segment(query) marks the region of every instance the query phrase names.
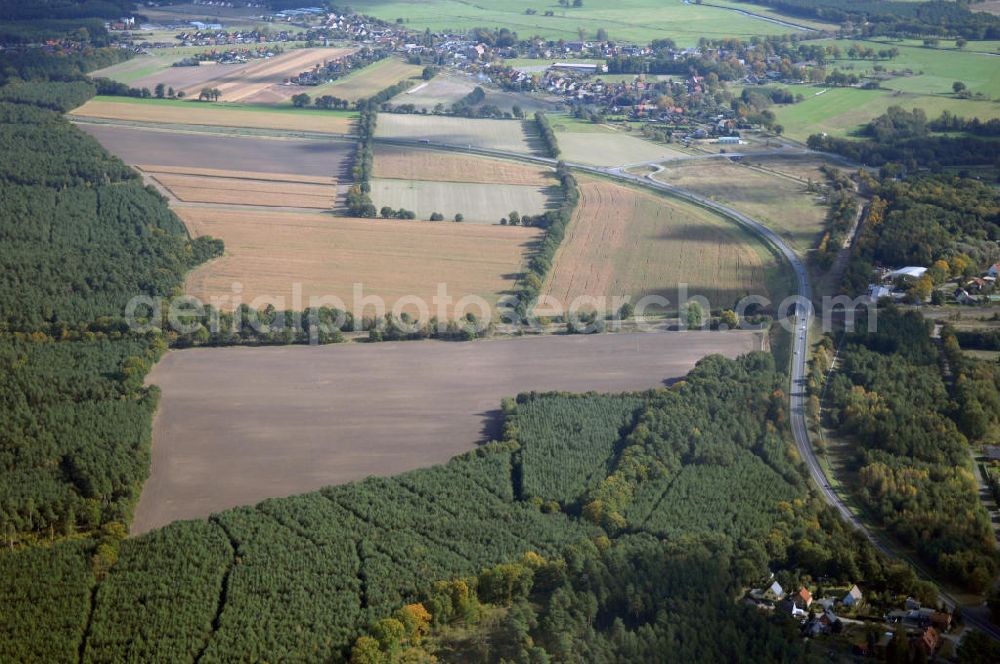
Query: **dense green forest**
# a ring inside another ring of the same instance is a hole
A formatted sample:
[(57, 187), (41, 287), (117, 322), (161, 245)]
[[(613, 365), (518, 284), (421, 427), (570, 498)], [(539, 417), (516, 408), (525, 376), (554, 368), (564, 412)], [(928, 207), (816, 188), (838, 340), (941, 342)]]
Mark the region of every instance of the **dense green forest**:
[[(131, 336), (119, 323), (130, 297), (168, 295), (180, 288), (186, 270), (221, 251), (221, 243), (210, 239), (191, 241), (183, 225), (156, 192), (143, 186), (137, 174), (50, 108), (65, 109), (88, 98), (94, 87), (78, 79), (82, 60), (35, 53), (32, 65), (20, 54), (2, 58), (35, 73), (32, 82), (12, 81), (0, 88), (0, 120), (0, 141), (5, 157), (0, 163), (0, 368), (0, 531), (9, 544), (96, 531), (107, 524), (127, 524), (149, 467), (150, 427), (158, 393), (142, 386), (143, 377), (165, 348), (163, 340)], [(49, 71), (55, 82), (36, 78)]]
[[(28, 628), (20, 639), (0, 640), (0, 657), (13, 660), (43, 649), (54, 656), (76, 652), (83, 625), (89, 623), (82, 661), (228, 661), (248, 659), (342, 661), (360, 634), (407, 603), (425, 599), (441, 624), (460, 617), (427, 599), (444, 580), (468, 579), (466, 594), (539, 612), (533, 646), (565, 661), (615, 658), (616, 651), (648, 658), (654, 647), (676, 654), (676, 661), (702, 661), (754, 652), (765, 661), (804, 661), (809, 655), (783, 618), (748, 612), (733, 600), (775, 569), (784, 583), (817, 578), (927, 595), (906, 565), (886, 561), (820, 502), (808, 497), (804, 484), (773, 424), (781, 399), (773, 393), (781, 379), (770, 356), (758, 353), (736, 360), (708, 357), (674, 388), (633, 395), (531, 394), (505, 404), (505, 438), (438, 466), (388, 478), (377, 478), (219, 513), (206, 522), (180, 522), (124, 542), (106, 528), (97, 534), (99, 545), (70, 541), (54, 544), (45, 555), (0, 554), (0, 566), (28, 566), (33, 572), (9, 583), (12, 597), (33, 597), (36, 611), (67, 617), (50, 639)], [(688, 473), (712, 481), (711, 493), (682, 503), (647, 523), (650, 500), (672, 496), (672, 487)], [(551, 465), (551, 451), (577, 447), (569, 483), (532, 470), (535, 464)], [(582, 438), (574, 428), (546, 426), (585, 405), (588, 435)], [(74, 580), (61, 594), (33, 579), (49, 577), (48, 570)], [(564, 497), (565, 507), (523, 492), (525, 483)], [(735, 466), (753, 469), (733, 483), (718, 478)], [(552, 565), (535, 565), (529, 577), (517, 567), (524, 559), (553, 561)], [(93, 609), (88, 621), (84, 607), (96, 581)], [(530, 591), (538, 602), (525, 608)]]
[(71, 38), (86, 43), (93, 41), (100, 43), (106, 41), (107, 33), (104, 27), (105, 20), (114, 19), (131, 14), (133, 3), (129, 0), (32, 0), (28, 2), (21, 0), (1, 0), (0, 5), (0, 43), (9, 44), (34, 43), (52, 39)]
[(6, 158), (0, 162), (0, 235), (4, 240), (4, 251), (0, 256), (0, 306), (4, 324), (12, 329), (28, 330), (50, 325), (88, 321), (102, 316), (121, 315), (127, 302), (136, 295), (166, 295), (180, 287), (186, 269), (220, 252), (219, 243), (201, 239), (191, 241), (182, 223), (158, 193), (142, 184), (140, 176), (108, 153), (96, 141), (53, 112), (29, 106), (0, 102), (0, 146)]
[(998, 415), (995, 376), (987, 377), (993, 386), (984, 403), (971, 375), (961, 381), (968, 394), (956, 394), (958, 405), (952, 402), (939, 368), (938, 351), (930, 337), (930, 328), (919, 312), (902, 313), (892, 308), (878, 312), (878, 332), (850, 336), (840, 349), (838, 370), (827, 383), (828, 422), (858, 444), (852, 463), (858, 497), (876, 519), (947, 578), (980, 593), (990, 587), (997, 572), (998, 558), (990, 519), (979, 500), (977, 484), (972, 473), (968, 442), (996, 423)]

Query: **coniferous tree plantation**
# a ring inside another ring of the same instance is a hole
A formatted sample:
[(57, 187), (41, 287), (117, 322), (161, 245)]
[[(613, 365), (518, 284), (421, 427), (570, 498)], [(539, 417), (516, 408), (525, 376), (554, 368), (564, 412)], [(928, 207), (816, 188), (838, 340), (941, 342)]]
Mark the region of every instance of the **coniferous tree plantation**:
[(208, 238), (191, 241), (184, 227), (159, 194), (143, 186), (139, 175), (47, 106), (65, 110), (92, 94), (92, 85), (79, 79), (80, 58), (36, 57), (34, 66), (16, 52), (3, 57), (4, 72), (31, 72), (30, 81), (9, 81), (0, 91), (0, 116), (0, 141), (5, 157), (0, 163), (0, 335), (0, 393), (5, 407), (0, 412), (0, 530), (7, 544), (93, 532), (111, 523), (124, 529), (149, 470), (150, 425), (156, 405), (156, 390), (143, 387), (143, 377), (166, 346), (160, 339), (132, 336), (120, 321), (130, 297), (168, 295), (178, 290), (187, 269), (221, 252), (221, 243)]

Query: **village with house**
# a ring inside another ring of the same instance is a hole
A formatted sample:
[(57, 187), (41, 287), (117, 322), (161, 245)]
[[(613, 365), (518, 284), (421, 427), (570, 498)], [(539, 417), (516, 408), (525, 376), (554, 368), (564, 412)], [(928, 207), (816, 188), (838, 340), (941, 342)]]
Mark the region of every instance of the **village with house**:
[(816, 585), (815, 592), (804, 585), (789, 593), (772, 574), (767, 584), (748, 591), (745, 602), (761, 611), (785, 615), (799, 623), (801, 636), (807, 639), (823, 639), (840, 642), (842, 649), (857, 657), (884, 659), (893, 639), (906, 639), (910, 652), (920, 650), (927, 660), (939, 654), (951, 653), (958, 636), (957, 624), (961, 619), (945, 610), (923, 606), (916, 598), (904, 597), (887, 599), (881, 596), (868, 597), (856, 583), (844, 588), (824, 588)]

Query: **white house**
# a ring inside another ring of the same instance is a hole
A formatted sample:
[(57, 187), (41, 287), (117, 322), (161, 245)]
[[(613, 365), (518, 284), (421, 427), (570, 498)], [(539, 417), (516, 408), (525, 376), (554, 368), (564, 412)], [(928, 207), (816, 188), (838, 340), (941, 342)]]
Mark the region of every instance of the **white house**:
[(863, 595), (857, 585), (852, 585), (848, 592), (842, 600), (842, 604), (849, 607), (859, 605), (863, 599)]

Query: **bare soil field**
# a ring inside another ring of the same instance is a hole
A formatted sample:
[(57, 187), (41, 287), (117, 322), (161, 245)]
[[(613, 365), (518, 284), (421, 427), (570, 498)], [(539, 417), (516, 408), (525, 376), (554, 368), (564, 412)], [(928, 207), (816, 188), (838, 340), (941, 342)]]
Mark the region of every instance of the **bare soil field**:
[(388, 312), (404, 296), (418, 296), (430, 305), (440, 283), (445, 284), (456, 301), (466, 295), (479, 295), (493, 306), (501, 294), (511, 289), (521, 269), (526, 249), (540, 236), (538, 229), (438, 222), (340, 218), (318, 213), (298, 213), (182, 207), (176, 210), (194, 236), (209, 235), (225, 241), (225, 255), (190, 272), (186, 291), (207, 303), (219, 296), (221, 309), (232, 310), (233, 282), (242, 283), (242, 302), (249, 303), (259, 295), (285, 298), (279, 309), (292, 307), (293, 284), (300, 284), (304, 309), (310, 296), (336, 295), (351, 310), (355, 284), (362, 284), (363, 294), (382, 297)]
[(374, 177), (394, 179), (517, 185), (546, 186), (556, 184), (553, 171), (547, 168), (469, 155), (394, 146), (376, 145), (374, 153)]
[(320, 176), (294, 175), (286, 173), (254, 172), (248, 171), (215, 169), (188, 167), (180, 167), (138, 164), (134, 167), (147, 173), (168, 174), (195, 175), (242, 180), (249, 179), (260, 179), (271, 182), (281, 182), (304, 183), (327, 185), (337, 185), (336, 178)]
[[(439, 104), (445, 108), (449, 108), (470, 93), (480, 83), (471, 76), (455, 72), (442, 72), (426, 83), (422, 83), (398, 95), (391, 100), (392, 105), (414, 104), (418, 109), (432, 110)], [(515, 104), (527, 114), (531, 114), (537, 111), (555, 111), (560, 105), (558, 98), (499, 90), (488, 86), (482, 86), (486, 95), (482, 104), (496, 106), (504, 111), (510, 111)]]
[(244, 64), (234, 65), (211, 64), (194, 67), (175, 67), (132, 82), (133, 87), (147, 87), (151, 89), (159, 83), (184, 91), (187, 97), (196, 96), (205, 87), (218, 89), (222, 94), (221, 98), (228, 102), (259, 103), (280, 103), (301, 91), (311, 89), (307, 87), (282, 85), (283, 81), (318, 64), (344, 56), (355, 50), (342, 48), (306, 48), (291, 50), (271, 58), (252, 61)]
[(557, 132), (556, 136), (561, 152), (560, 158), (566, 161), (601, 166), (617, 166), (677, 157), (685, 154), (666, 145), (659, 144), (629, 135), (623, 132), (566, 132)]
[(138, 534), (179, 519), (202, 518), (226, 508), (299, 493), (375, 475), (390, 475), (442, 462), (494, 436), (501, 398), (526, 391), (629, 391), (663, 386), (665, 380), (685, 374), (702, 356), (716, 352), (732, 357), (761, 347), (755, 334), (740, 332), (687, 332), (544, 337), (454, 343), (432, 341), (309, 347), (198, 349), (169, 352), (146, 379), (161, 388), (162, 394), (154, 425), (152, 474), (144, 487), (130, 532)]
[(337, 192), (334, 186), (311, 183), (293, 182), (285, 178), (281, 181), (271, 182), (261, 178), (220, 177), (197, 175), (163, 173), (154, 170), (146, 172), (181, 201), (190, 202), (258, 206), (331, 209)]
[(183, 102), (138, 100), (107, 101), (103, 98), (97, 98), (72, 111), (69, 115), (115, 120), (183, 125), (192, 125), (300, 131), (339, 134), (350, 134), (354, 129), (354, 118), (345, 114), (303, 110), (266, 111), (234, 105), (204, 104), (194, 101)]
[(528, 154), (538, 151), (541, 147), (533, 129), (529, 129), (526, 122), (511, 120), (472, 119), (468, 118), (425, 115), (391, 114), (379, 114), (376, 130), (376, 137), (419, 139), (462, 146), (467, 145), (484, 148), (497, 149)]
[(579, 296), (631, 296), (633, 304), (644, 295), (660, 295), (670, 300), (668, 310), (676, 308), (678, 284), (687, 284), (689, 295), (703, 295), (715, 306), (731, 306), (736, 299), (749, 293), (766, 294), (766, 268), (775, 262), (759, 242), (735, 225), (704, 210), (678, 201), (592, 178), (579, 178), (581, 199), (555, 260), (544, 292), (567, 307)]
[(798, 180), (718, 159), (681, 162), (671, 164), (655, 175), (656, 179), (688, 189), (739, 210), (761, 221), (776, 231), (800, 253), (804, 254), (814, 248), (825, 226), (827, 209), (821, 196), (807, 191), (805, 184)]
[(226, 170), (238, 168), (242, 171), (261, 173), (281, 172), (286, 174), (346, 178), (356, 145), (345, 141), (321, 141), (256, 137), (236, 137), (102, 125), (81, 124), (81, 128), (93, 136), (108, 150), (129, 164), (147, 164), (153, 162), (161, 166)]
[(332, 95), (352, 102), (372, 95), (403, 80), (420, 76), (423, 66), (409, 64), (398, 58), (386, 58), (354, 72), (345, 77), (326, 84), (314, 87), (306, 92), (313, 98), (325, 95)]
[(422, 180), (372, 179), (371, 184), (371, 197), (377, 208), (389, 206), (395, 209), (404, 208), (415, 212), (419, 219), (429, 219), (432, 213), (439, 212), (449, 221), (458, 213), (462, 213), (466, 223), (496, 224), (511, 211), (516, 211), (520, 214), (536, 215), (558, 205), (560, 190), (553, 184), (542, 186), (440, 182)]

